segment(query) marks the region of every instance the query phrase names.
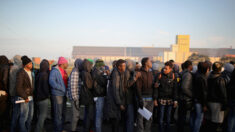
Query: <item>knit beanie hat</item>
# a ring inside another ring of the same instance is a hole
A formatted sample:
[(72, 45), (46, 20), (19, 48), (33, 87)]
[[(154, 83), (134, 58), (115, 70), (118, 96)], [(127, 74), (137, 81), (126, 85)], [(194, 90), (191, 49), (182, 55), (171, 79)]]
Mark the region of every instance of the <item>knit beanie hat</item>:
[(27, 65), (28, 63), (32, 62), (31, 59), (26, 56), (22, 56), (21, 58), (23, 66)]
[(97, 61), (96, 59), (95, 67), (98, 67), (105, 66), (104, 61), (100, 59), (98, 59)]
[(59, 57), (58, 61), (58, 65), (68, 63), (68, 61), (63, 57)]

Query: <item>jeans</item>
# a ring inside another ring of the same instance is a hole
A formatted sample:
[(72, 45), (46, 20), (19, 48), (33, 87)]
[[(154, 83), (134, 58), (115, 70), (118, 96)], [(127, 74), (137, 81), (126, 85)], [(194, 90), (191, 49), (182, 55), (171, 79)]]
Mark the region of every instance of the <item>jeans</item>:
[(12, 118), (11, 123), (10, 132), (14, 132), (17, 131), (17, 127), (20, 114), (20, 104), (17, 104), (14, 102), (18, 100), (18, 98), (16, 95), (14, 98), (13, 96), (11, 100), (12, 102), (12, 108), (13, 106), (12, 114)]
[(95, 111), (96, 109), (95, 114), (96, 112), (95, 117), (95, 132), (102, 132), (102, 125), (103, 115), (104, 101), (104, 97), (98, 97), (95, 104), (96, 108)]
[(179, 100), (178, 114), (178, 118), (177, 125), (178, 125), (177, 130), (179, 132), (184, 132), (184, 127), (186, 124), (185, 125), (186, 121), (186, 117), (187, 113), (191, 111), (191, 109), (189, 109), (186, 107), (187, 103), (185, 100)]
[(94, 104), (88, 104), (90, 105), (86, 105), (85, 108), (85, 112), (84, 127), (84, 132), (89, 132), (92, 127), (93, 123), (94, 113)]
[(235, 100), (231, 101), (230, 100), (229, 105), (230, 109), (228, 117), (228, 126), (227, 131), (230, 132), (235, 132)]
[(63, 129), (63, 124), (65, 120), (66, 104), (66, 97), (64, 96), (52, 96), (53, 105), (54, 109), (53, 107), (54, 113), (53, 111), (54, 115), (54, 131), (57, 132), (61, 132)]
[[(148, 120), (144, 119), (143, 116), (138, 113), (137, 116), (137, 132), (151, 132), (152, 121), (152, 117)], [(153, 112), (153, 106), (154, 108), (153, 101), (150, 101), (144, 100), (144, 107), (147, 109), (151, 112)]]
[(171, 111), (173, 107), (172, 105), (163, 105), (159, 103), (159, 131), (162, 132), (164, 131), (164, 114), (166, 117), (166, 126), (165, 130), (166, 132), (170, 132), (170, 127), (171, 115)]
[(34, 106), (32, 105), (34, 105), (32, 100), (27, 103), (22, 103), (18, 104), (20, 105), (19, 109), (20, 107), (19, 123), (19, 131), (22, 132), (29, 132), (31, 128), (31, 124), (33, 116)]
[(42, 132), (44, 127), (44, 122), (47, 116), (48, 107), (49, 101), (49, 99), (44, 99), (46, 100), (38, 101), (37, 104), (37, 113), (38, 111), (37, 115), (38, 113), (37, 117), (38, 117), (36, 125), (35, 132)]
[(71, 131), (76, 131), (77, 127), (77, 125), (79, 118), (79, 101), (78, 100), (76, 101), (71, 101), (72, 105), (72, 119), (71, 123), (72, 121), (71, 127)]
[(126, 120), (126, 132), (133, 132), (134, 130), (134, 105), (132, 104), (128, 104), (126, 107), (126, 116), (125, 114)]
[(203, 111), (203, 109), (201, 104), (199, 103), (195, 103), (194, 106), (194, 111), (191, 112), (190, 122), (191, 132), (199, 132), (200, 130), (201, 125), (203, 118), (203, 114), (204, 116)]

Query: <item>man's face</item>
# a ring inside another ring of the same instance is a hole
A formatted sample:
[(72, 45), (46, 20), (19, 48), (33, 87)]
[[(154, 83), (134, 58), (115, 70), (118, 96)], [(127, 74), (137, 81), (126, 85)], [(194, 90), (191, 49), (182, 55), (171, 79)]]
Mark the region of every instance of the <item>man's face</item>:
[(65, 64), (62, 64), (64, 69), (67, 69), (68, 65), (68, 63), (63, 63)]
[(30, 63), (28, 63), (25, 67), (30, 70), (31, 70), (33, 66), (31, 61)]
[(126, 66), (125, 62), (124, 64), (123, 62), (119, 67), (118, 65), (118, 70), (121, 72), (125, 72)]
[(146, 63), (146, 66), (150, 68), (152, 68), (152, 63), (150, 59), (148, 59)]
[(173, 69), (169, 67), (171, 66), (164, 66), (164, 74), (169, 74), (172, 70)]

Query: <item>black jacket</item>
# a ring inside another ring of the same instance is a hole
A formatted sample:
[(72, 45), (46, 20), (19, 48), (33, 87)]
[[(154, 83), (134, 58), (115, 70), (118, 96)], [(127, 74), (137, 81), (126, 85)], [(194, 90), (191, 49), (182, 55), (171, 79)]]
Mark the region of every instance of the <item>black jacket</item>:
[(21, 68), (18, 72), (17, 74), (16, 81), (16, 95), (23, 98), (24, 99), (28, 99), (28, 96), (33, 96), (34, 84), (34, 78), (32, 73), (32, 82), (31, 84), (30, 79), (27, 73), (24, 69), (25, 68)]
[(182, 73), (181, 82), (179, 90), (179, 98), (182, 100), (187, 100), (185, 101), (189, 100), (192, 100), (192, 94), (193, 80), (193, 76), (191, 72), (187, 70), (184, 70)]
[(121, 114), (120, 105), (125, 105), (125, 95), (126, 93), (124, 87), (125, 83), (124, 82), (124, 73), (120, 73), (115, 67), (111, 74), (110, 79), (109, 85), (108, 88), (107, 97), (106, 95), (104, 114), (106, 119), (114, 118), (119, 119), (121, 118)]
[(82, 65), (83, 69), (81, 73), (81, 78), (82, 84), (80, 94), (81, 104), (86, 105), (88, 105), (94, 103), (93, 96), (93, 81), (91, 73), (92, 65), (92, 63), (85, 59), (86, 60), (84, 60)]
[(35, 98), (38, 102), (39, 101), (49, 98), (50, 92), (49, 77), (49, 65), (48, 61), (44, 60), (40, 63), (40, 70), (37, 76), (36, 75), (35, 84)]
[(178, 98), (178, 94), (177, 83), (177, 79), (175, 77), (174, 73), (170, 72), (172, 73), (167, 74), (167, 75), (162, 72), (158, 75), (158, 76), (156, 80), (158, 80), (155, 82), (159, 83), (159, 87), (157, 88), (158, 92), (158, 99), (173, 99), (175, 102)]
[(152, 71), (147, 71), (142, 67), (140, 71), (141, 73), (141, 77), (139, 78), (138, 79), (136, 83), (137, 91), (137, 95), (140, 101), (144, 97), (153, 97), (153, 99), (157, 99), (157, 89), (158, 88), (154, 87), (154, 80)]
[(201, 106), (206, 106), (207, 102), (207, 92), (208, 90), (207, 79), (206, 75), (204, 75), (200, 73), (197, 72), (195, 75), (195, 78), (193, 80), (193, 97), (195, 100), (196, 101), (201, 104), (203, 105)]
[(106, 96), (107, 82), (107, 78), (103, 73), (103, 71), (97, 68), (94, 68), (92, 72), (93, 84), (93, 89), (94, 87), (93, 93), (94, 97), (102, 97)]
[(208, 102), (214, 102), (218, 103), (225, 104), (227, 103), (227, 99), (226, 86), (224, 78), (221, 75), (221, 73), (219, 73), (212, 71), (209, 76), (208, 79)]
[(136, 87), (134, 77), (134, 72), (129, 70), (126, 70), (125, 73), (125, 81), (124, 79), (125, 83), (125, 89), (127, 89), (126, 96), (126, 104), (133, 104), (135, 97), (135, 89)]
[(228, 85), (228, 93), (227, 91), (228, 95), (228, 98), (231, 102), (231, 100), (235, 100), (235, 95), (234, 97), (235, 89), (235, 71), (234, 69), (231, 76), (231, 80), (229, 84)]

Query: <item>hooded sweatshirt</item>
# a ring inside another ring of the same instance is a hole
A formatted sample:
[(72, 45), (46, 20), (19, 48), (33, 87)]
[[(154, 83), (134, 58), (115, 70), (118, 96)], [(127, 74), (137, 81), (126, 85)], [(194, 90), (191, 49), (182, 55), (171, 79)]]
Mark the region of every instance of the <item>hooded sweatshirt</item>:
[(13, 57), (13, 62), (14, 64), (11, 68), (9, 74), (9, 92), (10, 96), (14, 97), (16, 94), (16, 75), (20, 68), (22, 68), (22, 65), (21, 56), (17, 55)]
[[(92, 104), (93, 102), (92, 87), (93, 89), (93, 81), (91, 73), (92, 66), (92, 62), (88, 61), (90, 60), (85, 59), (83, 62), (82, 67), (81, 79), (83, 84), (83, 89), (84, 87), (83, 93), (81, 93), (81, 104), (88, 105), (88, 104)], [(86, 98), (84, 98), (85, 96), (83, 95), (87, 95)]]
[(8, 60), (6, 56), (0, 56), (0, 90), (2, 90), (8, 93), (9, 91), (8, 85), (8, 81), (9, 69)]
[(51, 94), (55, 96), (66, 96), (66, 84), (65, 86), (64, 81), (62, 75), (62, 74), (59, 69), (59, 66), (55, 66), (57, 67), (54, 67), (50, 73), (49, 79), (49, 83), (51, 87)]
[(68, 85), (68, 96), (71, 101), (74, 100), (72, 101), (77, 101), (79, 98), (79, 90), (80, 86), (78, 85), (82, 84), (78, 82), (81, 82), (80, 76), (80, 72), (82, 69), (82, 62), (84, 62), (80, 59), (76, 59), (75, 63), (74, 64), (74, 68), (73, 68), (69, 78)]
[(40, 70), (36, 78), (35, 91), (35, 96), (37, 101), (39, 101), (49, 98), (50, 92), (49, 77), (49, 62), (47, 60), (43, 60), (40, 64)]

